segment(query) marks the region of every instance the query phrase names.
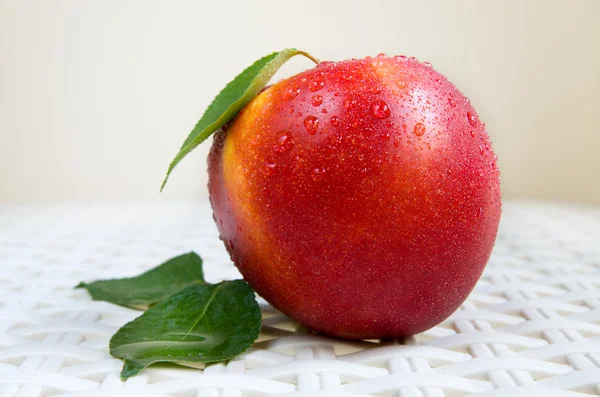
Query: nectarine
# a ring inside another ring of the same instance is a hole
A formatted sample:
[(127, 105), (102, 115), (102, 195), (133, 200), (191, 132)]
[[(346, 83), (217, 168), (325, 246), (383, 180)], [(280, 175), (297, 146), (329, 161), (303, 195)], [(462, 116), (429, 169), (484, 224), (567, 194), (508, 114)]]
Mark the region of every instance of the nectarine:
[(471, 291), (487, 263), (495, 240), (501, 211), (499, 174), (486, 129), (468, 100), (448, 80), (429, 65), (401, 56), (383, 56), (339, 62), (322, 62), (318, 66), (273, 85), (254, 98), (224, 129), (216, 133), (209, 158), (209, 191), (217, 226), (226, 248), (247, 282), (268, 302), (303, 325), (328, 335), (352, 339), (410, 336), (434, 326), (455, 311)]

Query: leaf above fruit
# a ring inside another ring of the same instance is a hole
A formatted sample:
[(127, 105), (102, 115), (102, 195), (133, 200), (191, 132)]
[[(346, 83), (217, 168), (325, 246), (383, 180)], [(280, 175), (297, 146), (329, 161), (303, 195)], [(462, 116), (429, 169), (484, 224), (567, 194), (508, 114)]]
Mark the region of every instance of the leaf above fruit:
[(308, 53), (293, 48), (289, 48), (278, 52), (274, 52), (259, 59), (236, 77), (219, 93), (205, 111), (203, 115), (189, 135), (168, 168), (167, 174), (161, 186), (161, 192), (164, 187), (172, 170), (186, 155), (231, 119), (264, 88), (276, 71), (288, 60), (296, 55), (302, 55), (317, 63), (319, 62)]

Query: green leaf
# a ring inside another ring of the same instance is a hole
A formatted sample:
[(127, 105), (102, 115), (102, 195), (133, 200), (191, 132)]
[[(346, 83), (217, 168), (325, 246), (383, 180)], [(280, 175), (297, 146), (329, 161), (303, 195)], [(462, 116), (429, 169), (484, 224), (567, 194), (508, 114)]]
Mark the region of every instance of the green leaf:
[(139, 317), (122, 327), (110, 340), (110, 354), (125, 361), (121, 374), (123, 380), (135, 375), (149, 365), (158, 362), (211, 362), (227, 360), (245, 351), (258, 337), (261, 325), (261, 312), (252, 289), (242, 279), (214, 284), (204, 284), (187, 287), (151, 308)]
[(172, 258), (155, 268), (136, 277), (130, 278), (101, 280), (90, 283), (81, 283), (75, 288), (86, 288), (94, 300), (101, 300), (136, 309), (144, 309), (155, 304), (183, 288), (194, 284), (205, 283), (202, 268), (202, 259), (194, 252)]
[(214, 99), (187, 138), (168, 168), (167, 174), (161, 186), (162, 191), (172, 170), (186, 155), (226, 123), (235, 117), (238, 112), (260, 92), (279, 68), (288, 60), (296, 55), (302, 55), (318, 63), (316, 59), (305, 52), (291, 48), (278, 52), (274, 52), (258, 60), (246, 69), (225, 87)]

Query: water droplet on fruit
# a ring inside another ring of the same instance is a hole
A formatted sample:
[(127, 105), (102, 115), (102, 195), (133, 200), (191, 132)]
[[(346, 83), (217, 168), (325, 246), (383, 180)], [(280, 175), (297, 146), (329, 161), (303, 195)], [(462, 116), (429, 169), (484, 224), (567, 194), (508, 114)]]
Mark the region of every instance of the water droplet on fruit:
[(382, 101), (376, 101), (371, 104), (371, 111), (374, 117), (382, 119), (386, 118), (390, 116), (390, 109), (386, 102)]
[(474, 130), (470, 130), (470, 134), (474, 139), (476, 136), (476, 134)]
[(480, 154), (483, 154), (484, 152), (484, 147), (481, 145), (479, 145)]
[(405, 89), (406, 88), (406, 84), (403, 80), (400, 80), (396, 81), (396, 83), (397, 87), (401, 89)]
[(449, 97), (448, 102), (451, 107), (456, 107), (456, 101), (451, 98), (450, 99)]
[(321, 67), (334, 65), (334, 62), (330, 61), (322, 61), (318, 63), (317, 67)]
[(407, 56), (403, 55), (397, 55), (393, 57), (395, 58), (394, 59), (402, 61), (406, 61), (408, 59)]
[(377, 56), (377, 58), (385, 58), (388, 56), (384, 53), (379, 53)]
[(273, 147), (273, 151), (277, 153), (284, 153), (292, 149), (294, 144), (293, 139), (289, 131), (283, 131), (281, 136), (278, 139), (276, 143)]
[(319, 120), (314, 116), (310, 115), (305, 118), (303, 123), (305, 128), (310, 135), (315, 135), (318, 129)]
[(387, 127), (391, 128), (393, 126), (393, 122), (388, 120), (389, 121), (385, 121), (387, 122), (385, 123)]
[(311, 92), (315, 92), (318, 91), (324, 87), (325, 83), (323, 79), (317, 78), (319, 79), (314, 80), (309, 83), (309, 89)]
[(321, 167), (316, 167), (318, 168), (314, 168), (312, 172), (312, 178), (315, 182), (319, 181), (323, 178), (324, 174), (326, 171), (325, 169)]
[(423, 66), (430, 67), (432, 67), (432, 64), (429, 62), (423, 62), (423, 64), (422, 62)]
[(343, 103), (344, 108), (348, 109), (352, 108), (357, 105), (357, 101), (355, 98), (349, 97), (350, 98), (346, 98)]
[(274, 175), (276, 166), (276, 164), (272, 163), (266, 163), (265, 166), (265, 174), (266, 172), (267, 176), (271, 176)]
[(321, 112), (324, 114), (327, 114), (328, 112), (326, 108), (322, 108)]
[(467, 117), (470, 124), (474, 127), (476, 127), (478, 122), (477, 117), (473, 114), (469, 112), (467, 112)]
[(323, 101), (323, 97), (320, 95), (316, 95), (311, 98), (311, 103), (313, 106), (317, 106), (321, 105)]
[(284, 100), (290, 101), (297, 97), (300, 92), (300, 88), (289, 87), (284, 93), (283, 96)]
[(330, 120), (331, 124), (334, 126), (338, 126), (339, 124), (339, 120), (337, 116), (332, 116)]
[(289, 113), (292, 114), (294, 113), (295, 109), (294, 105), (293, 107), (292, 105), (289, 109)]
[(417, 122), (414, 127), (413, 131), (416, 136), (422, 136), (426, 132), (426, 128), (422, 123), (418, 122)]
[(483, 216), (483, 208), (481, 207), (480, 206), (477, 210), (476, 216), (479, 217)]

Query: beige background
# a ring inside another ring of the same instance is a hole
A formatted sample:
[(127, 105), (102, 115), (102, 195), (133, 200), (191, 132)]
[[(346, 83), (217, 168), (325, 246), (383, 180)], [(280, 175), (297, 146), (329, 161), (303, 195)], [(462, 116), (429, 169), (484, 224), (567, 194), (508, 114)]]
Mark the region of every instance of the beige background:
[[(291, 46), (304, 49), (327, 61), (381, 53), (414, 55), (448, 76), (472, 101), (489, 130), (499, 158), (504, 195), (508, 198), (528, 197), (600, 203), (600, 1), (382, 1), (315, 0), (293, 1), (197, 1), (104, 0), (100, 1), (0, 0), (0, 202), (45, 201), (87, 201), (155, 199), (168, 163), (211, 99), (226, 83), (252, 61), (269, 52)], [(161, 199), (205, 196), (207, 142), (179, 165)], [(307, 60), (296, 58), (282, 69), (279, 78), (311, 66)]]

